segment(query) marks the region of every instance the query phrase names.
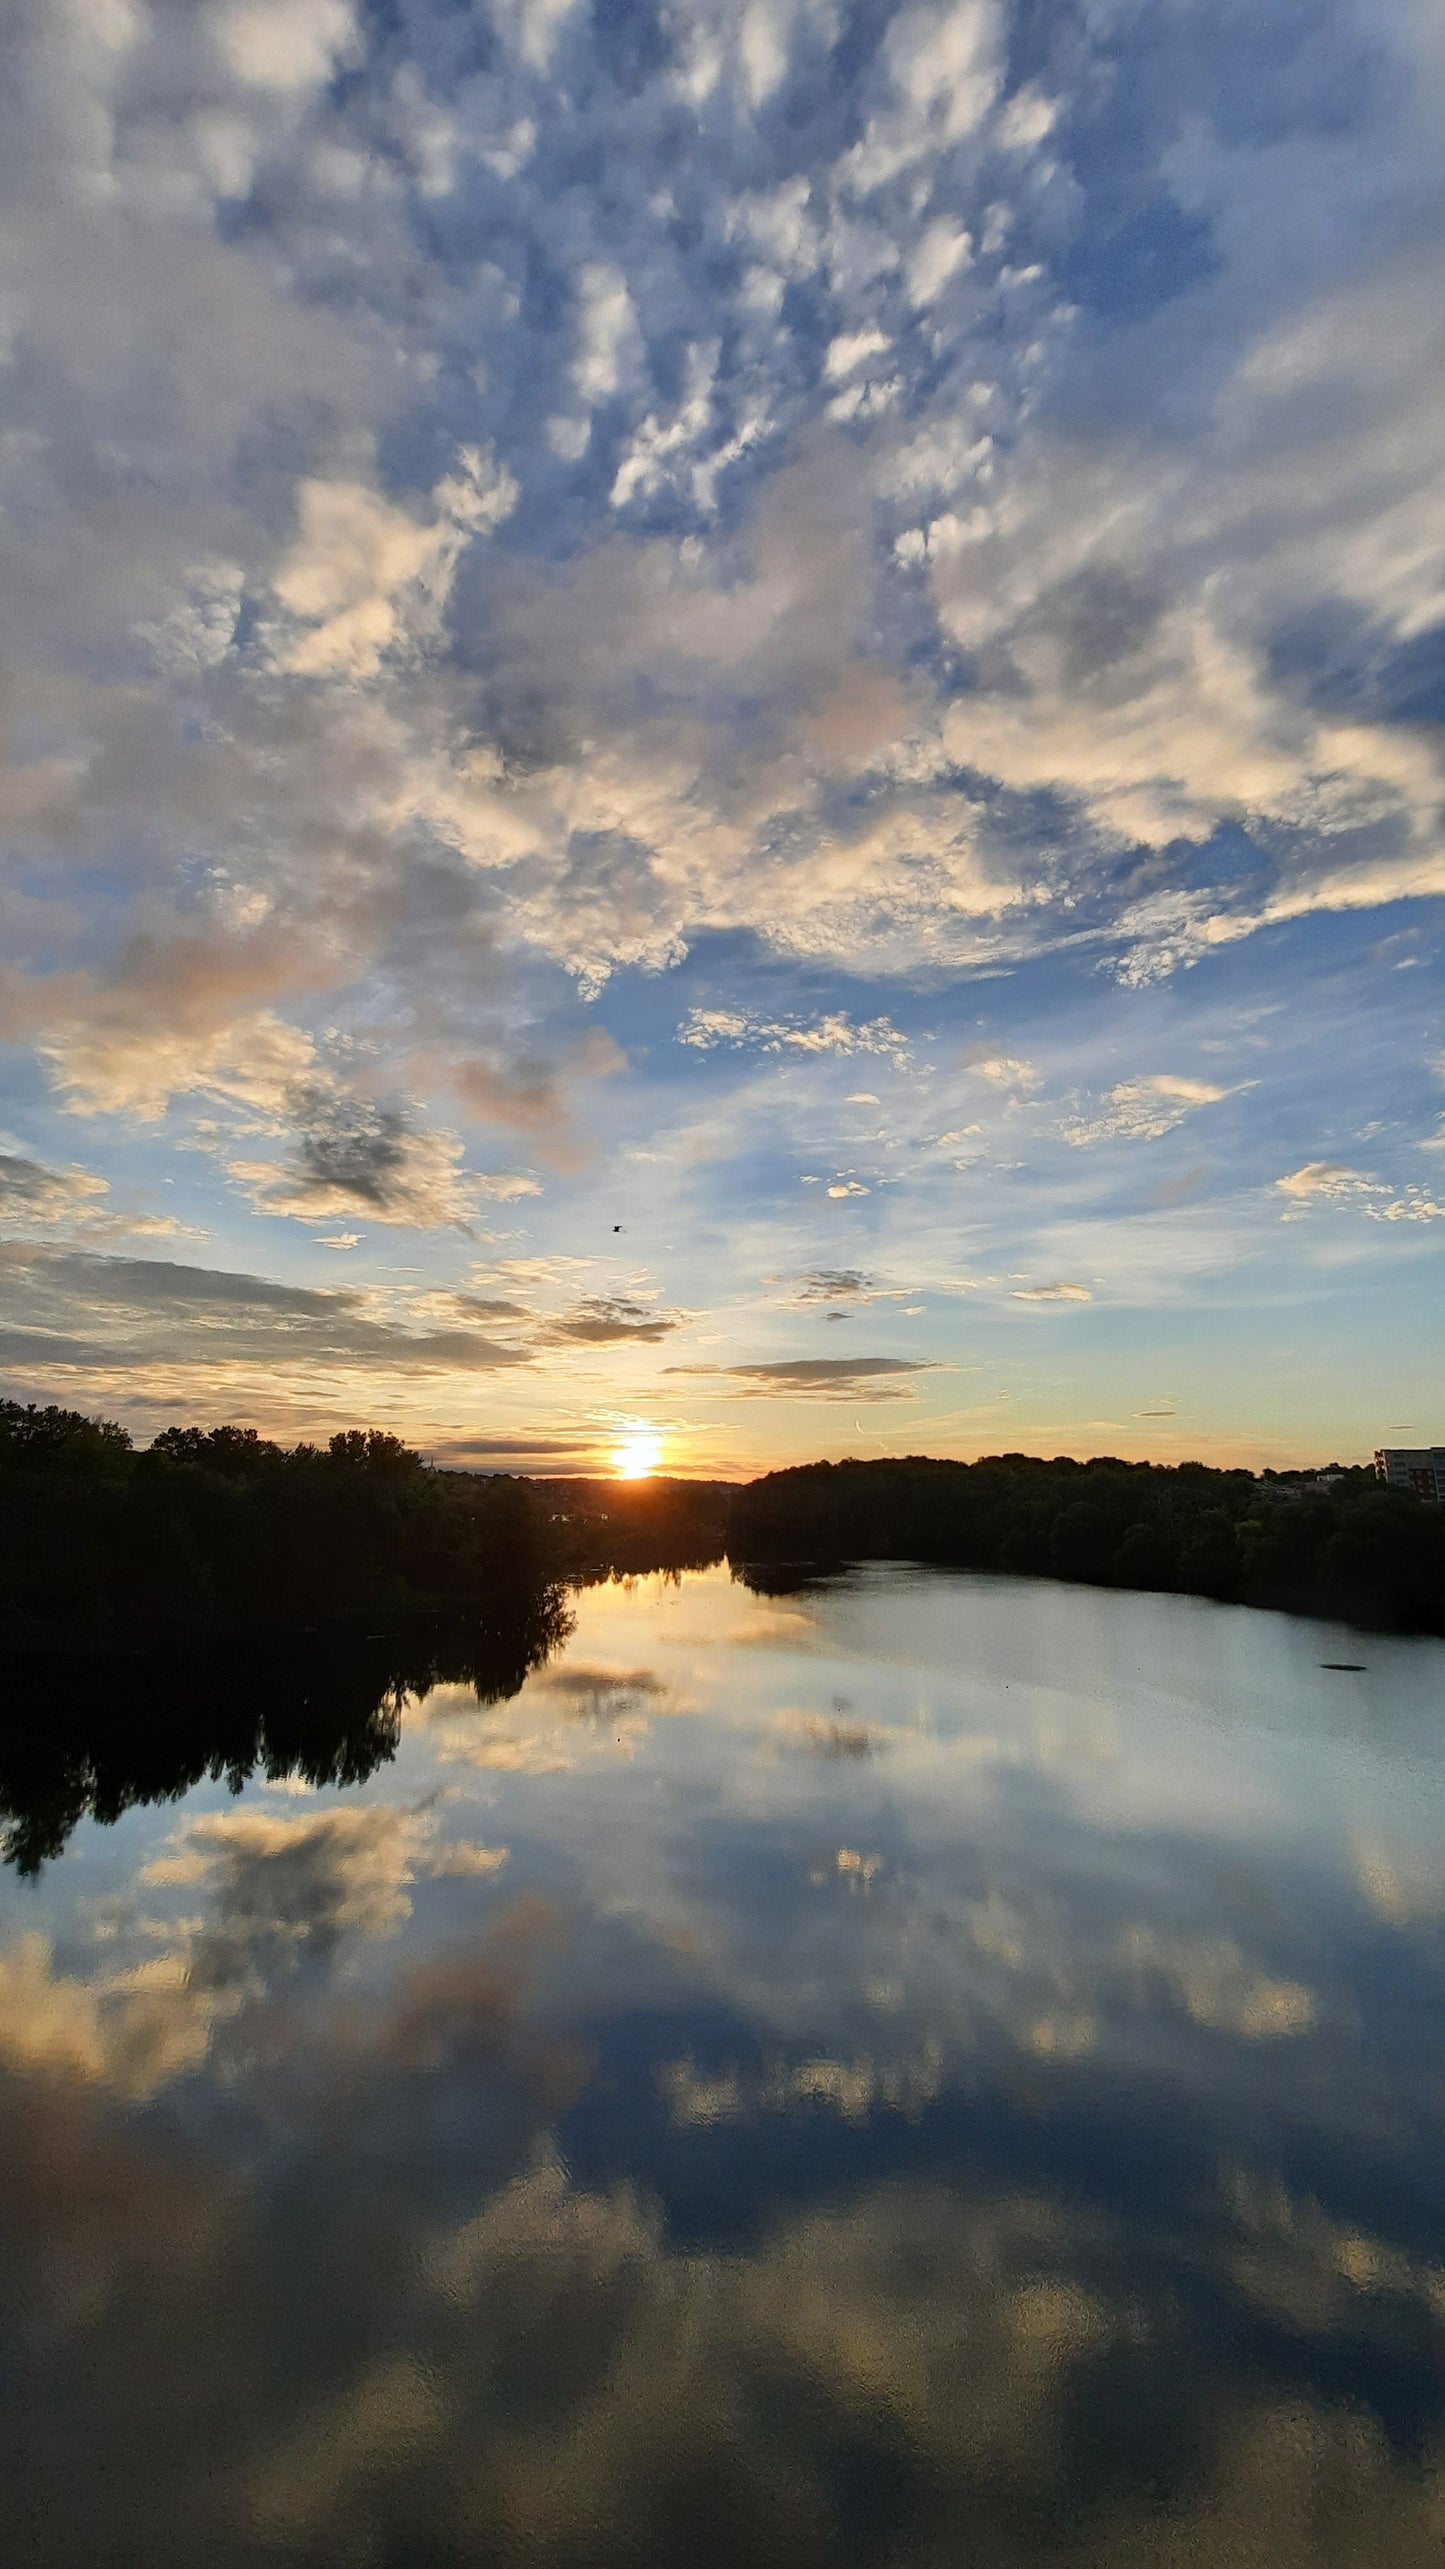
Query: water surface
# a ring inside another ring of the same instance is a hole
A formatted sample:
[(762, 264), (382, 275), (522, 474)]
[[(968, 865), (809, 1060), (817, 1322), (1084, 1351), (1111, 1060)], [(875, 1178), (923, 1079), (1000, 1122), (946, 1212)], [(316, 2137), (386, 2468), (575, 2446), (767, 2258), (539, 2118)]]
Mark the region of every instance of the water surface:
[(749, 2564), (1341, 2564), (1438, 2569), (1445, 2543), (1445, 2045), (1445, 1648), (1195, 1602), (889, 1567), (769, 1598), (714, 1572), (584, 1591), (570, 1636), (504, 1701), (446, 1682), (389, 1707), (362, 1755), (307, 1758), (234, 1794), (224, 1779), (31, 1840), (64, 1852), (0, 1887), (0, 2282), (5, 2381), (2, 2461), (18, 2557), (44, 2564)]

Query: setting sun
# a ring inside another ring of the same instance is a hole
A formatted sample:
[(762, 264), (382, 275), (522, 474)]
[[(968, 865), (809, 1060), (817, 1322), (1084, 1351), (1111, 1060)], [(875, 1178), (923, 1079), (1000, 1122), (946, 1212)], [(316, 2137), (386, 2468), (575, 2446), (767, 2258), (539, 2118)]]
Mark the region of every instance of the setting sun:
[(650, 1430), (638, 1429), (627, 1433), (613, 1450), (611, 1460), (615, 1475), (622, 1480), (640, 1480), (649, 1477), (657, 1468), (662, 1456), (661, 1439)]

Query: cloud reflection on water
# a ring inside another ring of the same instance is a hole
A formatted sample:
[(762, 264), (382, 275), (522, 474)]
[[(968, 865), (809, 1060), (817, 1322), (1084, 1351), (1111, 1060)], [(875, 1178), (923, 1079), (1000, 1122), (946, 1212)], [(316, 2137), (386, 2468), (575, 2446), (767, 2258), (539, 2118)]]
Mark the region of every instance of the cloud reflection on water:
[[(1445, 2525), (1439, 2174), (1445, 2076), (1422, 2032), (1442, 1953), (1431, 1845), (1445, 1784), (1433, 1730), (1440, 1646), (1372, 1642), (1369, 1698), (1346, 1712), (1317, 1671), (1321, 1628), (1193, 1604), (886, 1572), (769, 1608), (720, 1576), (619, 1584), (581, 1596), (571, 1649), (500, 1706), (448, 1687), (406, 1707), (397, 1758), (350, 1794), (199, 1791), (178, 1811), (78, 1831), (70, 1857), (0, 1907), (0, 2258), (16, 2388), (0, 2458), (41, 2562), (191, 2560), (655, 2562), (1139, 2564), (1139, 2569), (1433, 2569)], [(865, 1731), (871, 1755), (831, 1750), (829, 1726)]]

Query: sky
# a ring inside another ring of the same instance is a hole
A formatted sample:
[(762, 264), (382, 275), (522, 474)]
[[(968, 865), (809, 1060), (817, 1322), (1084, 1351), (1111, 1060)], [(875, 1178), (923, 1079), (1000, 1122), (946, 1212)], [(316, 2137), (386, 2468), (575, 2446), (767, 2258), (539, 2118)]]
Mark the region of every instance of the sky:
[(369, 1422), (454, 1465), (567, 1473), (631, 1460), (730, 1477), (821, 1454), (1075, 1452), (1285, 1466), (1439, 1439), (1445, 1203), (1442, 760), (1445, 713), (1445, 17), (1435, 0), (490, 0), (17, 0), (0, 50), (0, 1391), (121, 1418), (140, 1442), (177, 1421), (243, 1420), (287, 1441)]

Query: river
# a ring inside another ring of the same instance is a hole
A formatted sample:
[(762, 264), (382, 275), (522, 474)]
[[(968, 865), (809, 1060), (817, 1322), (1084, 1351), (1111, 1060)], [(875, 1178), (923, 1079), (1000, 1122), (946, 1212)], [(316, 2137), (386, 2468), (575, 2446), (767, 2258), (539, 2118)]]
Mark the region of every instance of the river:
[[(1445, 2523), (1445, 1645), (1161, 1597), (884, 1566), (767, 1596), (717, 1570), (583, 1590), (568, 1635), (501, 1701), (454, 1681), (398, 1698), (373, 1756), (246, 1779), (206, 1778), (101, 1822), (92, 1778), (33, 1877), (0, 1880), (0, 2454), (15, 2557), (49, 2569), (291, 2563), (592, 2569), (1086, 2563), (1093, 2569), (1440, 2569)], [(23, 1713), (44, 1734), (45, 1687)]]

